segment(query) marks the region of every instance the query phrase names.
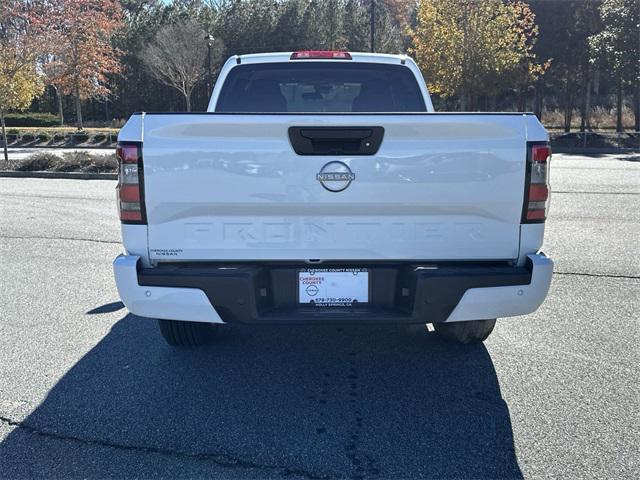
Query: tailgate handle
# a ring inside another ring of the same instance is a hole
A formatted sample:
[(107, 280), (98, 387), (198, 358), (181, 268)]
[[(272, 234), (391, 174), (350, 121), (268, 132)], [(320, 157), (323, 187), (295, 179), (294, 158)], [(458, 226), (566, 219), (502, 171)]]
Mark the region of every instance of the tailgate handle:
[(373, 155), (379, 150), (384, 134), (384, 127), (289, 127), (289, 136), (291, 144), (295, 152), (300, 155)]

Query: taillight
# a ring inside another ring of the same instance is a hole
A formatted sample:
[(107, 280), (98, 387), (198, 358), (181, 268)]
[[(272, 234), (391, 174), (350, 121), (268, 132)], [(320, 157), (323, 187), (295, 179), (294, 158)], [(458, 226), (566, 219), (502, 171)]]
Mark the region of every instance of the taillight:
[(146, 217), (144, 205), (143, 182), (142, 144), (138, 142), (119, 142), (117, 146), (116, 152), (119, 170), (117, 190), (118, 200), (118, 208), (121, 222), (129, 224), (146, 224)]
[(546, 221), (549, 201), (549, 163), (551, 156), (551, 149), (547, 143), (529, 143), (527, 155), (527, 168), (523, 214), (522, 219), (522, 223), (540, 223)]
[(330, 51), (310, 50), (305, 51), (301, 51), (293, 52), (289, 60), (304, 59), (330, 59), (347, 60), (351, 60), (352, 58), (349, 52), (341, 51)]

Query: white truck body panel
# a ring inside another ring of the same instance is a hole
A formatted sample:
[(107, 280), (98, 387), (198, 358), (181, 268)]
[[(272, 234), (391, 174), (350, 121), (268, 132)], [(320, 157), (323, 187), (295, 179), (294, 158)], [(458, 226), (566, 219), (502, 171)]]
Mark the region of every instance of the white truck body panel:
[[(146, 208), (150, 259), (160, 261), (210, 260), (405, 259), (451, 260), (472, 259), (517, 259), (525, 175), (526, 115), (429, 114), (415, 115), (297, 115), (154, 114), (143, 117)], [(292, 126), (382, 126), (386, 130), (378, 154), (363, 156), (299, 156), (293, 151), (286, 131)], [(315, 176), (332, 159), (347, 163), (357, 178), (342, 192), (325, 191)]]

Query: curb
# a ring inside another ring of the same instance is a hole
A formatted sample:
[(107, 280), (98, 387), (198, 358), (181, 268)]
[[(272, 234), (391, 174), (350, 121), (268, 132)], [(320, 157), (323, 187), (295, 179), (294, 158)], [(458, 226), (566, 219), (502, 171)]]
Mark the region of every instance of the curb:
[(37, 178), (60, 179), (92, 180), (117, 180), (118, 176), (116, 173), (96, 173), (74, 172), (61, 172), (39, 171), (0, 171), (0, 177), (25, 178)]

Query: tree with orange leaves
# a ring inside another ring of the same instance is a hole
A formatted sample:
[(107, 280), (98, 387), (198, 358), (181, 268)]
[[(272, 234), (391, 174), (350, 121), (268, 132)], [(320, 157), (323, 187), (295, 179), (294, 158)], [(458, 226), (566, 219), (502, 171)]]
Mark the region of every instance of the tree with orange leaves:
[(55, 33), (55, 40), (52, 44), (49, 60), (45, 66), (45, 71), (48, 75), (47, 82), (54, 85), (58, 94), (71, 95), (75, 98), (78, 128), (83, 128), (81, 101), (93, 98), (106, 98), (109, 94), (108, 75), (121, 72), (120, 52), (111, 46), (111, 38), (123, 25), (123, 16), (120, 4), (117, 0), (51, 0), (52, 8), (51, 22)]
[(0, 119), (5, 161), (8, 166), (8, 156), (5, 123), (5, 113), (9, 110), (23, 110), (29, 107), (33, 99), (43, 92), (43, 83), (37, 67), (37, 60), (44, 50), (46, 42), (46, 28), (44, 20), (46, 16), (43, 4), (37, 4), (24, 0), (1, 0), (0, 5)]

